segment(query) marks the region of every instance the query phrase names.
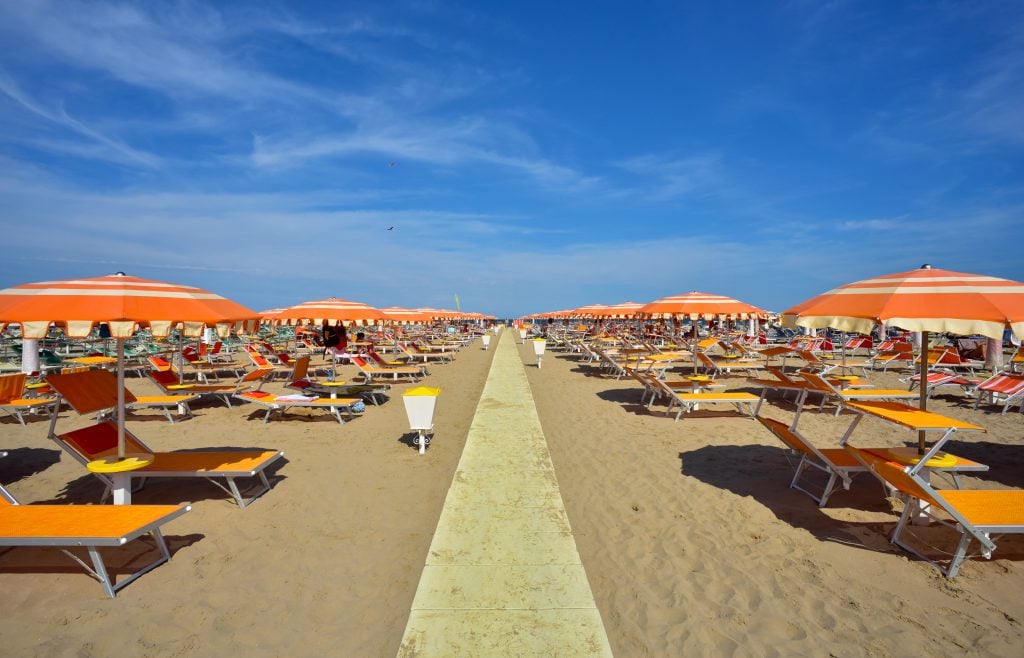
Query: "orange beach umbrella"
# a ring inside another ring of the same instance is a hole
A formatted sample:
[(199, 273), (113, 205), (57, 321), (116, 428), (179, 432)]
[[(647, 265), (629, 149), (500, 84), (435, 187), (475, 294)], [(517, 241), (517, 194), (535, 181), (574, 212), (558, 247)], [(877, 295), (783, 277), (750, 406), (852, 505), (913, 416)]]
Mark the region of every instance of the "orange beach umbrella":
[(752, 317), (763, 318), (769, 316), (768, 312), (744, 302), (725, 296), (700, 292), (691, 292), (662, 298), (642, 306), (637, 312), (641, 316), (653, 318), (688, 318), (692, 320), (703, 319), (748, 319)]
[(321, 324), (326, 323), (330, 326), (342, 325), (372, 325), (387, 318), (377, 309), (364, 303), (336, 298), (304, 302), (284, 309), (267, 318), (282, 324), (294, 325), (305, 323)]
[[(877, 323), (922, 333), (921, 347), (922, 355), (927, 354), (928, 332), (948, 332), (963, 335), (979, 334), (1001, 340), (1005, 329), (1010, 328), (1017, 337), (1024, 336), (1024, 283), (988, 276), (934, 269), (928, 264), (919, 269), (862, 280), (841, 286), (799, 304), (783, 312), (782, 317), (785, 324), (819, 328), (828, 327), (868, 334)], [(927, 358), (920, 358), (920, 379), (919, 407), (923, 410), (927, 408)], [(924, 437), (922, 431), (919, 435), (919, 452), (924, 452)]]
[(925, 266), (919, 269), (862, 280), (838, 287), (790, 308), (782, 313), (784, 323), (816, 328), (828, 327), (865, 334), (869, 333), (876, 324), (899, 327), (911, 331), (948, 332), (963, 335), (981, 334), (994, 339), (1002, 339), (1005, 329), (1010, 328), (1017, 337), (1024, 337), (1024, 283), (988, 276), (948, 271)]
[(149, 328), (154, 337), (165, 337), (179, 324), (186, 336), (199, 336), (205, 327), (214, 327), (220, 336), (227, 336), (232, 328), (256, 322), (257, 312), (203, 289), (128, 276), (120, 272), (113, 275), (90, 278), (31, 283), (0, 290), (0, 328), (9, 324), (21, 324), (23, 338), (38, 339), (45, 337), (51, 325), (62, 327), (70, 338), (86, 338), (97, 323), (105, 323), (109, 328), (111, 336), (116, 339), (118, 392), (117, 420), (118, 432), (118, 457), (124, 457), (124, 340), (134, 334), (140, 327)]

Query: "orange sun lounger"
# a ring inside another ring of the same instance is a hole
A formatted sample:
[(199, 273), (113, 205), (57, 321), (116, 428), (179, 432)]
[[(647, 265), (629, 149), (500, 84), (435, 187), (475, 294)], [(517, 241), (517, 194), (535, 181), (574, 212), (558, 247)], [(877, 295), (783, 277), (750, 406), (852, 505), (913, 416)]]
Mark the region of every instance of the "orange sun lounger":
[[(271, 488), (265, 470), (284, 456), (282, 451), (257, 451), (209, 450), (181, 452), (157, 452), (152, 450), (126, 428), (125, 435), (127, 453), (145, 453), (153, 456), (152, 463), (126, 473), (130, 480), (144, 481), (147, 477), (175, 477), (204, 478), (230, 495), (242, 509)], [(80, 414), (84, 415), (104, 411), (116, 405), (116, 380), (112, 374), (103, 370), (93, 370), (81, 373), (48, 376), (47, 380), (58, 393), (58, 400), (64, 399)], [(117, 449), (117, 427), (113, 422), (104, 421), (76, 430), (60, 434), (56, 433), (56, 415), (50, 421), (49, 437), (84, 466), (98, 459), (114, 454)], [(239, 478), (258, 478), (259, 485), (243, 496), (236, 482)], [(108, 474), (93, 472), (108, 486), (103, 498), (109, 493), (114, 483)]]
[[(967, 550), (972, 541), (979, 542), (982, 556), (990, 559), (996, 548), (995, 538), (1002, 534), (1024, 533), (1024, 490), (937, 490), (915, 469), (890, 460), (872, 450), (860, 449), (850, 444), (845, 444), (850, 453), (880, 480), (897, 492), (904, 500), (904, 508), (890, 539), (892, 543), (935, 566), (949, 579), (956, 576), (967, 557)], [(960, 537), (956, 547), (944, 563), (930, 557), (908, 543), (904, 538), (904, 534), (914, 514), (925, 514), (940, 525), (953, 529)]]
[(49, 397), (25, 398), (23, 396), (25, 389), (26, 375), (21, 373), (0, 376), (0, 410), (15, 416), (22, 426), (26, 424), (23, 415), (25, 413), (32, 413), (45, 410), (51, 415), (56, 408), (55, 398)]
[[(7, 490), (0, 486), (0, 547), (56, 547), (84, 568), (101, 583), (107, 596), (113, 598), (120, 589), (170, 559), (170, 554), (160, 530), (161, 526), (192, 509), (187, 505), (94, 506), (90, 505), (20, 505)], [(158, 552), (157, 557), (117, 582), (109, 575), (100, 549), (122, 546), (146, 534), (152, 535)], [(85, 547), (91, 561), (92, 567), (69, 549)]]

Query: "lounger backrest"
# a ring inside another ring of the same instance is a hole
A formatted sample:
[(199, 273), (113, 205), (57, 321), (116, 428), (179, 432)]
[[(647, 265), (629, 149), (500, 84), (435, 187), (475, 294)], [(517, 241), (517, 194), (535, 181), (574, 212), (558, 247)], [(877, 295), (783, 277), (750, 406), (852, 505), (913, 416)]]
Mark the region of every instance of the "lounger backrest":
[(171, 367), (169, 362), (161, 357), (148, 357), (147, 360), (156, 371), (161, 372), (170, 371)]
[(274, 372), (273, 367), (260, 367), (262, 368), (257, 368), (252, 371), (248, 372), (240, 378), (239, 383), (243, 383), (261, 380)]
[(353, 356), (352, 355), (351, 360), (355, 365), (361, 369), (365, 369), (367, 366), (366, 362), (362, 358)]
[(766, 365), (765, 369), (783, 382), (796, 385), (798, 382), (785, 373), (780, 366), (774, 366)]
[(844, 447), (882, 481), (903, 493), (943, 508), (948, 509), (948, 507), (931, 488), (924, 484), (918, 479), (908, 474), (907, 469), (903, 466), (869, 450), (861, 449), (846, 443)]
[(149, 377), (149, 378), (162, 387), (170, 386), (179, 384), (178, 376), (168, 370), (161, 371), (159, 370), (146, 373)]
[[(99, 423), (59, 435), (55, 437), (62, 446), (76, 453), (88, 462), (112, 453), (117, 450), (117, 428), (115, 424), (109, 421)], [(131, 433), (126, 431), (125, 438), (125, 453), (149, 452), (148, 448), (134, 437)]]
[(261, 368), (270, 366), (269, 361), (263, 356), (259, 354), (254, 351), (249, 351), (250, 358), (257, 367)]
[(770, 431), (785, 444), (795, 451), (811, 455), (816, 455), (816, 451), (803, 440), (800, 436), (795, 433), (783, 422), (770, 418), (758, 416), (758, 420)]
[(1013, 394), (1024, 389), (1024, 375), (1020, 375), (1008, 373), (1001, 373), (991, 377), (977, 386), (981, 390), (1006, 394)]
[(817, 373), (802, 371), (797, 373), (812, 386), (816, 390), (824, 393), (833, 394), (837, 393), (837, 390), (826, 380)]
[(305, 380), (307, 375), (310, 358), (308, 355), (297, 359), (294, 361), (293, 370), (291, 377), (291, 381)]
[(0, 403), (5, 403), (15, 399), (21, 398), (24, 392), (26, 377), (25, 373), (17, 373), (0, 376)]
[(696, 352), (697, 357), (705, 366), (713, 368), (718, 368), (714, 362), (706, 353), (699, 351)]
[[(69, 374), (53, 374), (46, 377), (47, 382), (78, 414), (85, 415), (117, 406), (117, 378), (107, 370), (97, 369)], [(125, 403), (135, 402), (137, 398), (129, 391), (125, 390)]]

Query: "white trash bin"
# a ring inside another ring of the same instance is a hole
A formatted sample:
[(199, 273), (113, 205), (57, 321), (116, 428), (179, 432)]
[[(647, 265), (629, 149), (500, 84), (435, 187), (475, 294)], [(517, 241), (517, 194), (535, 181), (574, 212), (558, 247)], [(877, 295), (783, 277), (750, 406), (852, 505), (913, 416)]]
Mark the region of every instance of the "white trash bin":
[(427, 444), (431, 441), (433, 434), (433, 419), (437, 398), (441, 392), (441, 388), (417, 387), (407, 391), (402, 395), (409, 423), (410, 429), (418, 433), (417, 442), (420, 454), (424, 454)]

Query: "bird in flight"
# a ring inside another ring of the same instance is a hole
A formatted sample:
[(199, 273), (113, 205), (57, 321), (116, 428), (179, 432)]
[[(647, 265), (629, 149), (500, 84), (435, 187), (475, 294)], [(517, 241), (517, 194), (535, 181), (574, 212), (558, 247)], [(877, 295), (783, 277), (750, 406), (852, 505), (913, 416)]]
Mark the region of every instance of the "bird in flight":
[(389, 231), (393, 230), (394, 226), (389, 226), (387, 230)]
[(396, 162), (394, 161), (389, 161), (388, 166), (393, 168), (394, 167), (396, 166)]

